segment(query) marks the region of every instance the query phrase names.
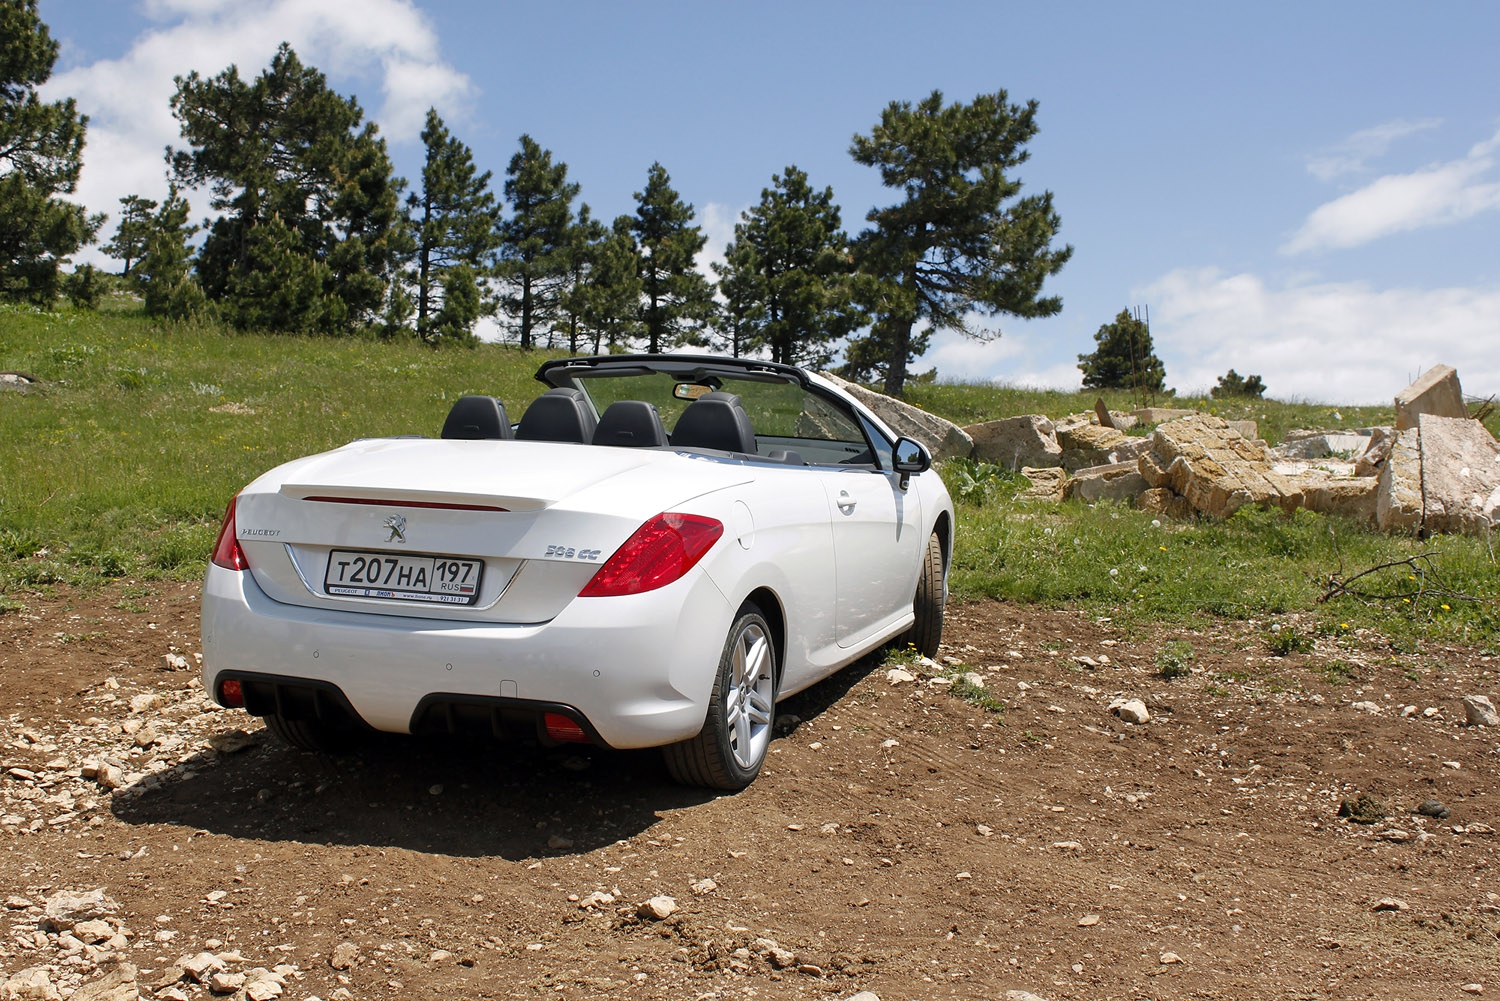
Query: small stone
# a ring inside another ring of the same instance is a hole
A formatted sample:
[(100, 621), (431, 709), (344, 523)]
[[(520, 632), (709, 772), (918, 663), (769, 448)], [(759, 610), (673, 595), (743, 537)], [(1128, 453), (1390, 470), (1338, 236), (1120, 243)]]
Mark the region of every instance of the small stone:
[(1169, 965), (1182, 963), (1182, 958), (1175, 953), (1170, 951), (1161, 953), (1159, 959), (1159, 963), (1163, 965)]
[(451, 959), (453, 955), (449, 950), (438, 949), (431, 952), (428, 959), (429, 963), (438, 963), (445, 962)]
[(554, 850), (564, 850), (574, 848), (574, 842), (567, 838), (555, 834), (549, 836), (547, 840), (547, 848)]
[(428, 790), (430, 796), (439, 796), (444, 792), (444, 787), (441, 783), (431, 785)]
[(718, 884), (712, 878), (704, 878), (690, 883), (690, 888), (693, 893), (700, 896), (710, 893), (718, 888)]
[(1372, 824), (1388, 816), (1390, 812), (1384, 803), (1368, 793), (1360, 793), (1352, 800), (1346, 799), (1341, 802), (1337, 815), (1362, 824)]
[(637, 909), (637, 915), (642, 918), (656, 921), (663, 920), (677, 912), (679, 908), (674, 898), (666, 895), (659, 895), (651, 898), (641, 904)]
[(584, 910), (606, 907), (615, 903), (616, 899), (613, 894), (601, 891), (595, 891), (581, 899), (578, 903), (579, 909)]
[(154, 994), (155, 998), (167, 1001), (190, 1001), (190, 996), (178, 987), (171, 986), (156, 990)]
[(873, 992), (869, 991), (861, 991), (850, 997), (847, 1001), (880, 1001), (879, 996)]
[(187, 659), (180, 654), (172, 653), (168, 653), (163, 656), (163, 669), (170, 671), (176, 671), (187, 670), (189, 666)]
[(1077, 923), (1079, 927), (1091, 927), (1100, 923), (1100, 915), (1096, 914), (1087, 914), (1078, 919)]
[(1149, 721), (1150, 715), (1144, 703), (1138, 699), (1133, 699), (1125, 702), (1113, 711), (1125, 722), (1141, 726)]
[(1483, 985), (1476, 982), (1462, 985), (1461, 990), (1467, 993), (1478, 995), (1483, 993)]
[(994, 831), (988, 826), (984, 824), (978, 824), (976, 827), (976, 833), (983, 837), (991, 837)]
[(113, 937), (115, 933), (114, 928), (103, 920), (95, 919), (77, 923), (72, 930), (73, 935), (86, 944), (91, 945), (106, 941)]
[(1426, 718), (1430, 719), (1435, 718), (1441, 715), (1441, 710), (1436, 707), (1427, 707), (1422, 711), (1422, 715)]
[(328, 962), (330, 967), (337, 970), (346, 970), (352, 968), (358, 960), (360, 953), (360, 947), (353, 942), (345, 941), (334, 947), (329, 957)]
[(1402, 899), (1390, 897), (1384, 897), (1374, 902), (1371, 906), (1371, 911), (1375, 912), (1388, 911), (1405, 912), (1410, 910), (1410, 905)]
[(1422, 802), (1418, 807), (1416, 812), (1420, 815), (1441, 819), (1446, 819), (1451, 815), (1451, 811), (1441, 802), (1435, 799), (1430, 799)]
[(155, 705), (159, 700), (159, 696), (155, 693), (148, 692), (134, 696), (129, 702), (131, 714), (138, 714), (143, 713)]
[(5, 908), (13, 910), (22, 910), (34, 906), (33, 902), (24, 896), (16, 895), (9, 895), (5, 901)]
[(216, 890), (208, 892), (205, 897), (206, 901), (210, 903), (218, 903), (228, 896), (228, 892), (224, 890)]
[(1406, 705), (1401, 709), (1400, 716), (1403, 718), (1408, 718), (1415, 715), (1418, 711), (1417, 707), (1413, 705)]
[(250, 1001), (270, 1001), (281, 996), (284, 992), (283, 985), (274, 980), (267, 979), (253, 981), (247, 984), (244, 989), (245, 996)]
[(889, 684), (894, 685), (916, 681), (916, 676), (907, 670), (900, 668), (891, 668), (886, 673), (886, 677)]
[(823, 972), (822, 968), (816, 964), (806, 963), (802, 963), (797, 966), (797, 971), (804, 974), (814, 976), (822, 976)]
[(1447, 768), (1453, 770), (1461, 770), (1462, 766), (1459, 761), (1445, 760), (1441, 763), (1444, 768)]
[(893, 748), (899, 745), (899, 741), (892, 738), (886, 740), (881, 743), (880, 747), (887, 749)]
[(1373, 714), (1377, 714), (1382, 711), (1382, 707), (1377, 703), (1370, 701), (1352, 702), (1350, 708), (1359, 711), (1367, 712)]
[(30, 967), (22, 970), (12, 975), (8, 980), (0, 981), (0, 995), (8, 999), (14, 998), (18, 1001), (56, 1001), (60, 996), (50, 978), (47, 969), (43, 967)]
[(1461, 697), (1467, 716), (1467, 724), (1473, 726), (1500, 727), (1500, 714), (1489, 698), (1483, 695), (1466, 695)]
[(114, 900), (106, 896), (101, 888), (83, 892), (61, 890), (45, 900), (45, 912), (40, 923), (42, 931), (66, 931), (72, 929), (77, 923), (105, 917), (116, 912), (119, 906)]
[(955, 875), (955, 880), (968, 880), (972, 878), (971, 873), (967, 871), (961, 871)]
[(226, 967), (224, 962), (213, 954), (205, 951), (193, 956), (180, 958), (176, 965), (182, 968), (185, 974), (200, 983), (206, 983), (213, 973), (224, 971)]
[(208, 983), (210, 991), (216, 994), (232, 994), (244, 986), (247, 978), (244, 973), (216, 972), (210, 976)]

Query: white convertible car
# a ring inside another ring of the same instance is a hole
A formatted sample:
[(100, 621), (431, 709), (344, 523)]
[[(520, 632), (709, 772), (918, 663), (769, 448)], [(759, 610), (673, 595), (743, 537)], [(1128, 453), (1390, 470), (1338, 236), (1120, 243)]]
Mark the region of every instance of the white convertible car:
[(369, 438), (279, 466), (250, 483), (230, 504), (208, 569), (202, 600), (203, 684), (220, 704), (264, 717), (272, 730), (297, 747), (328, 750), (353, 729), (488, 735), (628, 748), (661, 746), (671, 775), (688, 784), (738, 790), (757, 776), (772, 736), (776, 704), (893, 639), (937, 653), (955, 525), (951, 501), (923, 446), (895, 435), (859, 403), (826, 381), (794, 367), (749, 360), (687, 355), (616, 356), (551, 360), (536, 375), (548, 388), (513, 426), (500, 400), (471, 395), (456, 402), (438, 438)]

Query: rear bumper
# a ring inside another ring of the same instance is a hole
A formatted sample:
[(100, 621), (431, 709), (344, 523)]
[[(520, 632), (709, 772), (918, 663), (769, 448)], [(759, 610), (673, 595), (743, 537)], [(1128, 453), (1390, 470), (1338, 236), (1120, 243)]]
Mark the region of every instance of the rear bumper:
[(439, 697), (466, 696), (512, 704), (548, 704), (573, 709), (600, 742), (618, 748), (658, 746), (691, 737), (700, 730), (733, 609), (701, 568), (657, 592), (620, 597), (575, 599), (554, 620), (539, 624), (473, 624), (312, 608), (272, 601), (249, 574), (209, 565), (202, 598), (203, 684), (215, 696), (220, 676), (251, 673), (333, 687), (363, 722), (378, 730), (401, 733), (425, 728), (423, 707)]

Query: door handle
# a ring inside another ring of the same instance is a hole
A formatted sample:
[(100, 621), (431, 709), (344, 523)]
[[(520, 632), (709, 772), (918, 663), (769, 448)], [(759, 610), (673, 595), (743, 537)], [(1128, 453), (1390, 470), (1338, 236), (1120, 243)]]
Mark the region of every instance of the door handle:
[(841, 490), (838, 497), (837, 504), (838, 508), (845, 514), (852, 512), (857, 503), (849, 494), (847, 491)]

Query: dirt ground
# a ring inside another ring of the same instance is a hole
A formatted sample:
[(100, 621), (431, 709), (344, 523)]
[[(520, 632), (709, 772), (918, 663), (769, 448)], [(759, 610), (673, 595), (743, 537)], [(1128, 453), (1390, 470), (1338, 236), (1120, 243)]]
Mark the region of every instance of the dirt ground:
[[(0, 622), (0, 984), (25, 969), (67, 994), (133, 966), (142, 997), (209, 998), (177, 961), (208, 951), (262, 997), (317, 998), (846, 998), (867, 989), (883, 999), (994, 998), (1025, 990), (1044, 998), (1456, 998), (1500, 990), (1500, 882), (1496, 881), (1500, 730), (1465, 726), (1459, 694), (1496, 695), (1500, 659), (1456, 647), (1398, 654), (1376, 638), (1355, 636), (1283, 659), (1268, 656), (1262, 624), (1216, 623), (1204, 631), (1122, 632), (1072, 611), (984, 602), (951, 606), (944, 653), (983, 677), (995, 707), (972, 705), (926, 679), (896, 684), (871, 660), (782, 705), (788, 720), (757, 783), (739, 795), (719, 796), (672, 786), (654, 753), (381, 740), (348, 757), (315, 756), (281, 747), (250, 716), (210, 708), (191, 668), (198, 645), (197, 586), (121, 584), (102, 593), (29, 596)], [(103, 889), (107, 928), (47, 920), (43, 909), (62, 892)], [(1164, 681), (1153, 666), (1157, 648), (1171, 638), (1193, 644), (1192, 675)], [(1373, 825), (1339, 818), (1341, 801), (1371, 794), (1391, 812)], [(1117, 695), (1143, 699), (1152, 719), (1132, 726), (1108, 711)], [(638, 906), (664, 894), (679, 908), (663, 921), (637, 915)], [(1430, 798), (1452, 811), (1446, 819), (1413, 815)]]

